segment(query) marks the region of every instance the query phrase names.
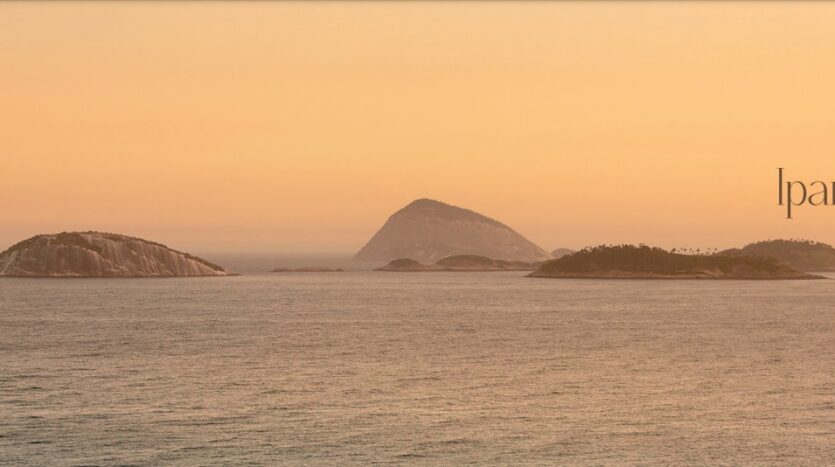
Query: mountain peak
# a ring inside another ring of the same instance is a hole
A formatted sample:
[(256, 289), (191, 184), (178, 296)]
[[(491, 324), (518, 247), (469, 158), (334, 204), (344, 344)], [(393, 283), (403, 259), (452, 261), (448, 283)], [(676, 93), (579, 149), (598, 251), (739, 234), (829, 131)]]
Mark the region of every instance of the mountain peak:
[(415, 207), (430, 206), (451, 206), (447, 204), (433, 199), (427, 198), (420, 198), (413, 201), (402, 209), (407, 209)]
[(549, 257), (546, 252), (504, 224), (471, 210), (427, 198), (422, 198), (413, 201), (393, 214), (383, 226), (355, 256), (356, 260), (386, 261), (405, 257), (424, 262), (433, 262), (447, 256), (468, 254), (515, 261), (538, 261)]

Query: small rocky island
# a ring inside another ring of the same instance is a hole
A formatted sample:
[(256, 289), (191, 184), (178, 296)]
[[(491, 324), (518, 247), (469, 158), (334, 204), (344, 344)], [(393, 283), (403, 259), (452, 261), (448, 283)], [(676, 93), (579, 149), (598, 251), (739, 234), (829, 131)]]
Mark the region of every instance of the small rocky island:
[(535, 263), (516, 261), (509, 261), (498, 259), (493, 259), (482, 256), (472, 255), (458, 255), (447, 257), (428, 265), (409, 258), (402, 258), (391, 261), (386, 266), (375, 269), (376, 271), (393, 272), (414, 272), (437, 271), (478, 272), (505, 271), (533, 271), (541, 263)]
[(29, 277), (170, 277), (193, 276), (226, 276), (234, 274), (220, 266), (198, 257), (171, 249), (162, 244), (123, 235), (90, 231), (37, 235), (14, 245), (0, 254), (0, 276)]
[(800, 271), (813, 272), (835, 271), (835, 248), (828, 244), (809, 240), (788, 240), (778, 239), (751, 243), (742, 248), (726, 250), (720, 253), (721, 255), (734, 256), (741, 256), (752, 255), (772, 257), (789, 266)]
[(276, 273), (322, 273), (341, 272), (345, 272), (340, 268), (335, 268), (335, 269), (319, 267), (304, 267), (300, 268), (275, 268), (269, 272)]
[(546, 262), (528, 276), (543, 278), (595, 278), (618, 279), (759, 279), (763, 280), (788, 279), (823, 279), (824, 277), (799, 271), (779, 262), (776, 258), (748, 255), (687, 255), (669, 252), (660, 248), (646, 246), (621, 245), (617, 246), (601, 246), (585, 249), (564, 257)]

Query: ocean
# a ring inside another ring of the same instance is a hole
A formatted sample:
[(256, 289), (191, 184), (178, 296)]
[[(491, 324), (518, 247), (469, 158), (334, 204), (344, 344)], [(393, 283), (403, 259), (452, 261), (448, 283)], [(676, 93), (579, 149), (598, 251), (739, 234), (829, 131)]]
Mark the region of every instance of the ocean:
[(0, 279), (0, 464), (5, 465), (437, 465), (828, 464), (835, 462), (835, 281), (550, 280), (525, 278), (523, 273), (388, 273), (351, 271), (343, 273), (254, 274), (223, 278), (134, 279)]

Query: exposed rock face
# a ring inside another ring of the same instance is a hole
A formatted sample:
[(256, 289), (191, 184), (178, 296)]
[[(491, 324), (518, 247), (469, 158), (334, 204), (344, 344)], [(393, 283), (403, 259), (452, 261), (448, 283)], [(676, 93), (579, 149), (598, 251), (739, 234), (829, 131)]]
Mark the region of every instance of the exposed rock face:
[(425, 263), (431, 263), (446, 257), (456, 255), (476, 255), (513, 261), (531, 262), (548, 259), (549, 254), (504, 224), (469, 210), (428, 199), (419, 199), (396, 212), (355, 256), (354, 260), (387, 261), (399, 258), (409, 258)]
[(0, 254), (0, 276), (37, 277), (163, 277), (186, 276), (221, 276), (233, 274), (219, 266), (197, 257), (171, 249), (161, 244), (122, 235), (96, 232), (74, 232), (46, 235), (38, 235), (18, 243)]
[(775, 258), (781, 262), (801, 271), (835, 271), (835, 248), (825, 243), (803, 240), (771, 240), (752, 243), (740, 249), (733, 249), (722, 251), (720, 255), (734, 256), (755, 255)]
[(376, 271), (395, 272), (451, 271), (460, 272), (518, 271), (533, 271), (542, 263), (533, 263), (514, 261), (496, 260), (478, 255), (458, 255), (444, 258), (431, 265), (426, 265), (414, 260), (407, 258), (396, 259), (383, 267), (375, 269)]
[(551, 252), (551, 256), (554, 258), (561, 258), (561, 257), (575, 253), (575, 250), (570, 249), (566, 248), (559, 248), (557, 249), (556, 249)]

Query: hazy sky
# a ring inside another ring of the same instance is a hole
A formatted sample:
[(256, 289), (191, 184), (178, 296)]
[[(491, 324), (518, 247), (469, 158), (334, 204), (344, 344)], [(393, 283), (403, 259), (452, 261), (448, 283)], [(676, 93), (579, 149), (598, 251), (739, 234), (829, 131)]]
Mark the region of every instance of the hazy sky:
[(806, 237), (835, 243), (835, 207), (799, 208), (790, 222), (777, 205), (776, 167), (784, 166), (790, 178), (835, 180), (835, 3), (762, 3), (374, 2), (252, 3), (194, 2), (1, 2), (0, 7), (0, 250), (36, 233), (94, 229), (142, 236), (187, 251), (351, 252), (359, 248), (393, 212), (417, 197), (430, 197), (478, 211), (506, 223), (545, 249), (615, 242), (644, 242), (665, 247), (727, 247), (770, 237)]

